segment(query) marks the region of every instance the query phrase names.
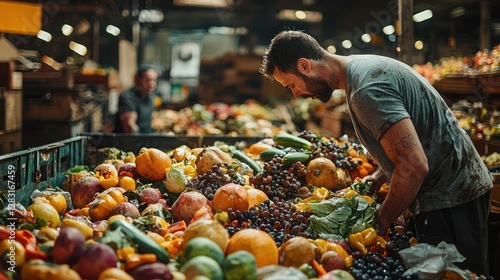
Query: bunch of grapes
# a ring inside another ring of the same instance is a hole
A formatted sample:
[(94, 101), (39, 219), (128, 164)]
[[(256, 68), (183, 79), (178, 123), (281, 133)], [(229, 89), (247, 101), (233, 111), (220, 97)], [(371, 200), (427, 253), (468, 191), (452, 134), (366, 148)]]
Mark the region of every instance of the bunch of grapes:
[(415, 274), (410, 276), (403, 277), (404, 272), (407, 271), (402, 259), (391, 256), (384, 257), (374, 252), (369, 252), (360, 258), (353, 260), (353, 265), (348, 269), (352, 276), (357, 280), (371, 279), (376, 280), (392, 280), (398, 279), (409, 280), (418, 279), (418, 275)]
[(357, 168), (357, 163), (353, 161), (351, 157), (347, 155), (347, 146), (340, 146), (336, 143), (334, 139), (332, 138), (318, 142), (315, 151), (313, 149), (312, 158), (324, 157), (329, 159), (339, 168), (346, 170), (352, 170)]
[(321, 140), (321, 136), (309, 130), (302, 130), (297, 136), (309, 141), (314, 144), (316, 144)]
[(203, 174), (199, 174), (191, 180), (186, 184), (186, 189), (191, 191), (194, 190), (199, 192), (203, 194), (208, 200), (212, 200), (216, 191), (222, 186), (229, 183), (238, 183), (233, 180), (237, 172), (230, 164), (226, 163), (218, 163)]
[(282, 157), (276, 156), (273, 159), (265, 163), (261, 172), (249, 178), (249, 182), (255, 186), (255, 188), (262, 190), (272, 201), (276, 197), (280, 200), (294, 200), (299, 194), (299, 190), (305, 183), (305, 177), (307, 173), (307, 168), (303, 163), (297, 162), (289, 166), (285, 166), (282, 161)]
[(296, 236), (307, 236), (307, 230), (309, 223), (310, 212), (298, 210), (294, 207), (293, 202), (289, 201), (280, 200), (276, 198), (275, 201), (267, 200), (260, 204), (252, 207), (247, 211), (240, 212), (239, 210), (234, 211), (228, 209), (229, 218), (234, 221), (225, 227), (231, 236), (242, 228), (255, 228), (267, 232), (275, 241), (278, 247), (289, 239)]
[(395, 231), (390, 231), (388, 234), (389, 240), (386, 245), (386, 249), (389, 255), (395, 257), (399, 257), (399, 251), (410, 247), (411, 245), (410, 239), (413, 237), (413, 233), (409, 231), (405, 234)]

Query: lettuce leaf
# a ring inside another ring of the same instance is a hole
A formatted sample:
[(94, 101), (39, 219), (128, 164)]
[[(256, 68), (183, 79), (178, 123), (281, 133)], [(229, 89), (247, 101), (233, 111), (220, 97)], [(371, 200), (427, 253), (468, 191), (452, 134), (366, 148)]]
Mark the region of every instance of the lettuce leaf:
[(311, 234), (322, 238), (326, 236), (340, 236), (345, 239), (349, 234), (359, 232), (374, 225), (374, 213), (379, 208), (379, 204), (375, 203), (370, 205), (365, 199), (354, 197), (348, 199), (335, 197), (334, 198), (315, 203), (311, 202), (306, 204), (313, 210), (313, 215), (310, 217), (308, 231)]

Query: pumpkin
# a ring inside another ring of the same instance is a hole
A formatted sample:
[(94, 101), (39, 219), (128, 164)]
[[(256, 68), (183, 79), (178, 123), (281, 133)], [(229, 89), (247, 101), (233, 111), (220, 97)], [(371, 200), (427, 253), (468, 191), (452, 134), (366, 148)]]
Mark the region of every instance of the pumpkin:
[(249, 203), (247, 190), (244, 186), (233, 183), (229, 183), (220, 187), (215, 193), (212, 202), (212, 207), (215, 212), (220, 211), (227, 211), (230, 207), (233, 211), (238, 210), (242, 212), (249, 209)]
[(153, 181), (157, 181), (165, 179), (165, 169), (169, 168), (172, 164), (172, 161), (168, 154), (158, 149), (152, 148), (142, 148), (139, 154), (136, 158), (136, 167), (139, 175), (148, 180)]
[(263, 231), (251, 228), (245, 228), (235, 233), (230, 239), (225, 253), (226, 257), (232, 253), (242, 250), (247, 251), (254, 255), (257, 261), (257, 266), (258, 268), (270, 265), (278, 265), (278, 249), (275, 241), (269, 234)]
[(290, 267), (294, 267), (298, 268), (305, 263), (310, 263), (315, 257), (315, 251), (311, 243), (307, 239), (303, 237), (298, 236), (290, 239), (280, 246), (279, 251), (279, 257), (280, 263), (284, 266)]
[(323, 187), (330, 190), (336, 190), (341, 188), (336, 188), (338, 179), (335, 165), (330, 159), (323, 157), (312, 159), (307, 166), (306, 182), (310, 185), (319, 187)]
[(108, 219), (114, 207), (120, 203), (126, 201), (121, 191), (116, 188), (111, 188), (96, 196), (96, 199), (91, 202), (89, 208), (89, 215), (93, 222), (98, 221)]

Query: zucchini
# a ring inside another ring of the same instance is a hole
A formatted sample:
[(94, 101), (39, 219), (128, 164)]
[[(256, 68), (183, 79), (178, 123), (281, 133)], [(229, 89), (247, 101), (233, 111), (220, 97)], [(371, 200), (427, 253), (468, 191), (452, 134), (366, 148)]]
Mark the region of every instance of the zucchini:
[(256, 174), (262, 171), (262, 167), (247, 155), (242, 151), (239, 150), (235, 148), (234, 148), (230, 150), (232, 154), (232, 157), (246, 164), (252, 169), (254, 174)]
[(292, 164), (298, 161), (302, 163), (306, 163), (310, 158), (310, 154), (301, 152), (293, 152), (285, 155), (282, 159), (283, 164), (288, 165)]
[(119, 229), (126, 235), (130, 237), (135, 244), (137, 244), (139, 253), (151, 253), (156, 255), (159, 261), (167, 264), (170, 260), (169, 253), (162, 247), (152, 239), (143, 232), (130, 223), (126, 221), (122, 220), (113, 220), (109, 225), (110, 229), (113, 230)]
[(309, 141), (303, 138), (290, 134), (279, 134), (281, 135), (276, 135), (274, 140), (276, 144), (286, 147), (301, 148), (301, 149), (312, 150), (313, 148), (313, 144)]
[(266, 150), (261, 153), (260, 154), (260, 159), (261, 159), (266, 162), (272, 160), (275, 155), (278, 155), (282, 157), (286, 155), (286, 152), (280, 149), (276, 148), (272, 148), (267, 150)]

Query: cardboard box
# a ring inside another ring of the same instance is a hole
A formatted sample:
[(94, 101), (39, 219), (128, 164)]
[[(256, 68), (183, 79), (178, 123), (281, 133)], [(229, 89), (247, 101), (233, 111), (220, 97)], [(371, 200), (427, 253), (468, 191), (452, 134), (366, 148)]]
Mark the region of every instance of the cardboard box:
[(8, 132), (21, 129), (22, 125), (23, 95), (21, 91), (14, 91), (0, 90), (0, 130)]
[(78, 92), (73, 92), (69, 91), (65, 92), (55, 92), (47, 90), (40, 94), (34, 95), (25, 93), (23, 108), (23, 121), (59, 121), (64, 122), (81, 120), (83, 118), (87, 115), (83, 107), (79, 105), (79, 97)]

